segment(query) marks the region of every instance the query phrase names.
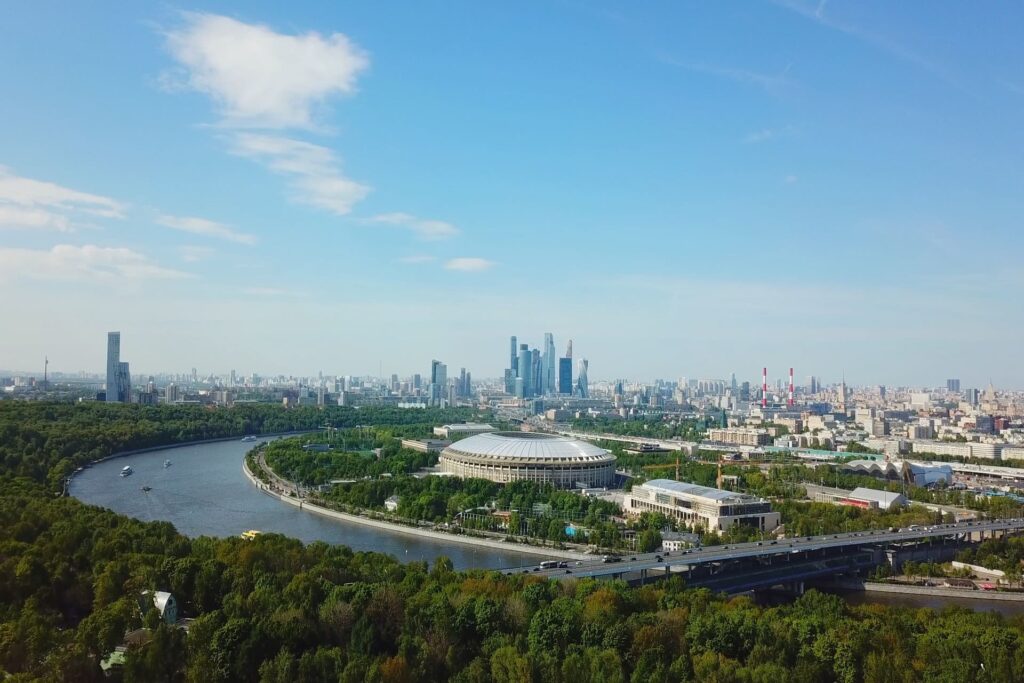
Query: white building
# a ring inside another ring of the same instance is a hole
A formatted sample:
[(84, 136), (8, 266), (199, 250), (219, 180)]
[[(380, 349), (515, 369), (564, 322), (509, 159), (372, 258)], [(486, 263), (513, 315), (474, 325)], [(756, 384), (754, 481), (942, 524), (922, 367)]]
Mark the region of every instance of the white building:
[(718, 532), (726, 530), (737, 524), (752, 526), (763, 531), (771, 531), (779, 525), (780, 517), (778, 512), (772, 512), (769, 501), (750, 495), (664, 479), (656, 479), (634, 487), (624, 498), (623, 509), (627, 515), (638, 516), (644, 512), (658, 512), (674, 518), (689, 526)]
[(433, 428), (433, 434), (448, 440), (454, 435), (477, 434), (497, 431), (491, 424), (475, 423), (461, 423), (459, 424), (451, 424)]

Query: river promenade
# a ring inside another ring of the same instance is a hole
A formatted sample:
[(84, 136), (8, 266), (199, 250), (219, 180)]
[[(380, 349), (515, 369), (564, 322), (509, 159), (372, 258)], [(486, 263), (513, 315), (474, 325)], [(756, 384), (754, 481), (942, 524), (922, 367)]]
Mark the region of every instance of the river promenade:
[(972, 601), (976, 600), (1024, 603), (1024, 593), (989, 590), (971, 590), (934, 586), (920, 586), (896, 583), (887, 583), (872, 581), (850, 580), (837, 580), (821, 583), (823, 588), (870, 593), (923, 596), (941, 598), (954, 598)]
[(503, 551), (507, 553), (527, 554), (547, 558), (558, 558), (574, 560), (592, 559), (594, 555), (589, 555), (576, 551), (566, 550), (515, 543), (426, 529), (334, 510), (318, 505), (299, 495), (298, 489), (293, 483), (283, 479), (272, 472), (259, 455), (257, 460), (265, 475), (275, 482), (274, 486), (269, 485), (260, 480), (250, 469), (246, 457), (242, 462), (243, 471), (247, 479), (264, 493), (277, 499), (282, 502), (312, 513), (345, 522), (358, 524), (397, 533), (425, 538), (446, 543), (454, 543)]

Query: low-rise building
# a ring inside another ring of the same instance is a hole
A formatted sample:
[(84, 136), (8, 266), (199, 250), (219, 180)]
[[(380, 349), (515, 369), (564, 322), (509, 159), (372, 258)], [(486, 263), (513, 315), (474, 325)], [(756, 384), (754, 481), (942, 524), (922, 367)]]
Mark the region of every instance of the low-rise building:
[(454, 436), (463, 436), (471, 434), (478, 434), (498, 431), (491, 424), (475, 423), (457, 423), (433, 428), (433, 434), (448, 440)]
[(638, 516), (644, 512), (659, 512), (675, 519), (690, 527), (719, 532), (727, 530), (737, 524), (750, 526), (765, 531), (770, 531), (779, 525), (779, 513), (773, 512), (767, 500), (746, 494), (700, 486), (695, 484), (664, 479), (656, 479), (634, 487), (624, 498), (623, 507), (627, 515)]
[(431, 439), (404, 439), (400, 441), (402, 447), (417, 451), (426, 453), (433, 452), (441, 452), (445, 447), (450, 446), (452, 442), (447, 440)]

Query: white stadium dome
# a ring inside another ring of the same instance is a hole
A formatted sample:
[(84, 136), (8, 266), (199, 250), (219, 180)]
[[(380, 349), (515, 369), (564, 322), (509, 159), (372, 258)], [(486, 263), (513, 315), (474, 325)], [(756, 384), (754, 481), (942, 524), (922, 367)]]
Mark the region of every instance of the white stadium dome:
[(580, 485), (588, 487), (608, 486), (614, 482), (614, 456), (604, 449), (583, 441), (551, 434), (519, 432), (494, 432), (475, 435), (458, 441), (443, 450), (439, 459), (439, 470), (462, 477), (483, 478), (498, 482), (526, 480), (552, 484), (561, 488), (570, 488)]

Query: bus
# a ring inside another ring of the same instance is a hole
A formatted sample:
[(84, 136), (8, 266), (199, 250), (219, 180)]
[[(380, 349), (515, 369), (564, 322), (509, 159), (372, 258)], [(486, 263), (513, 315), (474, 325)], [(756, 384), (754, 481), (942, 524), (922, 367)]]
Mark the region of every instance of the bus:
[(539, 566), (541, 570), (548, 569), (553, 569), (558, 567), (559, 563), (556, 561), (542, 561)]

